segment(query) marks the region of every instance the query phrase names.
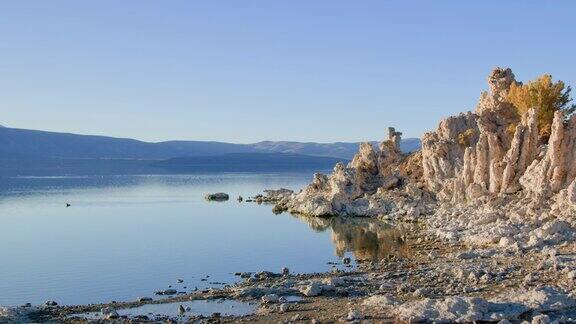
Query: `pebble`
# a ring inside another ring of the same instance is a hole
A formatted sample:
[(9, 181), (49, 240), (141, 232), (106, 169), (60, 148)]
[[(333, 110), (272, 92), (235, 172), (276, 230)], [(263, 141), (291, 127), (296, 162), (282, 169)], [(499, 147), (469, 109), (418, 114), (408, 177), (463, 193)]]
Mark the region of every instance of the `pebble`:
[(529, 274), (525, 276), (523, 281), (524, 285), (530, 284), (531, 283), (536, 280), (535, 276), (533, 274)]
[(300, 292), (306, 296), (311, 297), (320, 295), (322, 292), (322, 286), (323, 285), (318, 282), (313, 282), (308, 285), (307, 285), (300, 289)]
[(101, 310), (101, 314), (103, 315), (103, 319), (107, 320), (110, 319), (115, 319), (119, 318), (119, 314), (113, 308), (109, 307), (106, 307)]
[(549, 324), (551, 321), (548, 315), (542, 314), (533, 317), (531, 323), (534, 324)]
[(279, 299), (278, 295), (274, 294), (268, 294), (261, 297), (261, 299), (262, 303), (267, 304), (278, 303)]
[(167, 289), (161, 292), (163, 293), (161, 294), (166, 295), (173, 295), (177, 293), (177, 290), (173, 289)]
[(427, 288), (419, 288), (415, 290), (413, 294), (416, 297), (424, 297), (430, 293), (430, 290)]
[(484, 275), (480, 277), (480, 282), (484, 283), (488, 283), (492, 278), (493, 277), (489, 274), (484, 274)]
[(279, 308), (279, 311), (282, 313), (288, 312), (289, 308), (289, 305), (285, 303), (282, 303)]
[(359, 320), (363, 318), (363, 317), (359, 312), (352, 310), (347, 314), (346, 320), (351, 321)]

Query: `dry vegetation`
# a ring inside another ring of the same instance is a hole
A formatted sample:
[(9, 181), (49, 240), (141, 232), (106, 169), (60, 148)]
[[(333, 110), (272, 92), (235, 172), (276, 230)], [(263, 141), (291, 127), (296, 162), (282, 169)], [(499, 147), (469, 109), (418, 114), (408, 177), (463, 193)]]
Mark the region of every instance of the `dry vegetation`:
[(525, 84), (517, 83), (513, 83), (507, 95), (507, 101), (515, 107), (520, 116), (533, 107), (537, 109), (538, 126), (541, 139), (546, 140), (550, 137), (551, 126), (555, 112), (559, 110), (564, 110), (570, 113), (576, 108), (576, 106), (569, 103), (573, 100), (570, 97), (571, 87), (565, 85), (563, 81), (552, 82), (552, 75), (544, 74), (538, 78)]

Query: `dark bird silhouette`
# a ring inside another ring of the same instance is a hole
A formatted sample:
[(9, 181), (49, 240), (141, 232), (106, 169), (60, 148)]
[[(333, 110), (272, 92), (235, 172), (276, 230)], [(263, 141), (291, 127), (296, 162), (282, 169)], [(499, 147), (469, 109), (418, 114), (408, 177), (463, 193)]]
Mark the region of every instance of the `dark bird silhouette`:
[(70, 207), (72, 205), (70, 203), (66, 203), (66, 207)]

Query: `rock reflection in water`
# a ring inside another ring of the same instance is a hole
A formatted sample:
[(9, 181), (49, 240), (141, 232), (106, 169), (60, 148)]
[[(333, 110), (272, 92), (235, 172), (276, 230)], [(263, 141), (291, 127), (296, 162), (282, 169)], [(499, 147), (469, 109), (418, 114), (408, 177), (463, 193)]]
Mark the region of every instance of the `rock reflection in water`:
[(390, 225), (379, 220), (360, 218), (350, 218), (334, 217), (330, 218), (308, 217), (299, 215), (297, 217), (308, 224), (314, 231), (323, 232), (329, 229), (332, 231), (331, 237), (336, 249), (336, 253), (339, 257), (343, 257), (346, 252), (351, 252), (357, 261), (377, 261), (385, 259), (390, 256), (405, 257), (409, 256), (409, 250), (402, 237), (405, 230)]

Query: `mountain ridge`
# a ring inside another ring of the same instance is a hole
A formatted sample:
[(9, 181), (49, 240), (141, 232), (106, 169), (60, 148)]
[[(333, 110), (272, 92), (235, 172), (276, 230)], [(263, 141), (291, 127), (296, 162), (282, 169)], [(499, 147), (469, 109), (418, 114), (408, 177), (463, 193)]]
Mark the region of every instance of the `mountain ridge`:
[[(316, 156), (325, 156), (351, 160), (358, 149), (360, 142), (341, 142), (327, 143), (284, 141), (265, 141), (249, 144), (241, 144), (213, 141), (193, 141), (175, 140), (159, 142), (149, 142), (128, 138), (121, 138), (98, 135), (83, 135), (77, 134), (4, 127), (0, 127), (0, 152), (4, 155), (28, 156), (58, 158), (80, 158), (143, 159), (162, 160), (179, 157), (212, 156), (233, 153), (289, 153)], [(420, 139), (405, 139), (401, 145), (405, 152), (411, 152), (420, 148)], [(379, 143), (374, 140), (373, 145)]]

